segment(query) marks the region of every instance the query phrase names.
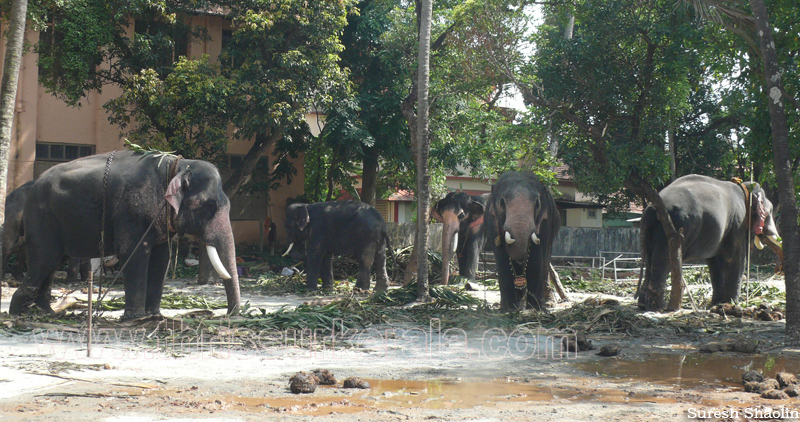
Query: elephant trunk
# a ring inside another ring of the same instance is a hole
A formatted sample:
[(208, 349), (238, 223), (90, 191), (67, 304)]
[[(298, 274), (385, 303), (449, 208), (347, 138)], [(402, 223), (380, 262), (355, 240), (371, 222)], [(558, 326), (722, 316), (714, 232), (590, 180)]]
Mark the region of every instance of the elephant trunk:
[(450, 271), (450, 262), (457, 245), (457, 240), (453, 238), (458, 235), (459, 221), (454, 212), (445, 212), (443, 216), (442, 254), (442, 282), (445, 286), (449, 283)]
[(240, 306), (240, 294), (238, 274), (236, 263), (234, 238), (231, 227), (229, 216), (227, 212), (221, 210), (211, 221), (206, 230), (203, 239), (207, 246), (211, 262), (218, 274), (223, 278), (228, 306), (227, 310), (229, 315), (237, 312)]

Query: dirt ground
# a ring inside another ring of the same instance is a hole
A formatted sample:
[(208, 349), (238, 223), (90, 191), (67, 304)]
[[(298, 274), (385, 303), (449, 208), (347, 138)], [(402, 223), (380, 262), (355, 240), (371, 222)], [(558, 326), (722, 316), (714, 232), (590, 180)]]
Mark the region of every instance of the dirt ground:
[[(677, 329), (643, 325), (632, 335), (625, 332), (588, 334), (596, 349), (582, 352), (561, 352), (561, 337), (575, 335), (567, 331), (543, 330), (534, 323), (512, 329), (443, 330), (435, 319), (427, 327), (386, 324), (314, 337), (310, 331), (262, 333), (263, 342), (245, 348), (223, 330), (198, 331), (192, 341), (147, 342), (159, 322), (97, 330), (90, 358), (81, 334), (42, 323), (27, 331), (11, 330), (21, 324), (5, 314), (13, 289), (3, 288), (0, 340), (0, 421), (177, 421), (202, 419), (219, 421), (280, 420), (443, 420), (468, 421), (521, 420), (558, 421), (679, 421), (720, 414), (703, 420), (757, 420), (753, 416), (769, 415), (764, 420), (791, 420), (800, 409), (799, 399), (767, 400), (742, 390), (741, 374), (751, 368), (772, 376), (778, 371), (800, 372), (800, 350), (782, 347), (784, 322), (765, 322), (729, 317), (729, 321), (711, 324), (705, 318)], [(326, 368), (337, 377), (338, 386), (319, 386), (313, 394), (297, 395), (290, 393), (288, 380), (294, 373)], [(311, 298), (299, 296), (263, 296), (244, 290), (243, 301), (268, 312), (298, 305)], [(740, 338), (759, 342), (757, 353), (699, 353), (699, 347), (707, 342)], [(196, 286), (185, 279), (169, 283), (168, 290), (224, 300), (222, 286)], [(359, 390), (341, 388), (344, 379), (353, 375), (365, 379), (372, 388)], [(596, 353), (603, 345), (617, 344), (623, 348), (617, 357), (601, 357)], [(500, 300), (496, 291), (478, 290), (472, 294), (491, 303)], [(676, 317), (650, 313), (642, 315), (642, 321)], [(571, 304), (583, 302), (591, 294), (571, 294)], [(632, 298), (617, 297), (621, 307), (633, 307)], [(186, 309), (162, 312), (167, 318), (190, 312)]]

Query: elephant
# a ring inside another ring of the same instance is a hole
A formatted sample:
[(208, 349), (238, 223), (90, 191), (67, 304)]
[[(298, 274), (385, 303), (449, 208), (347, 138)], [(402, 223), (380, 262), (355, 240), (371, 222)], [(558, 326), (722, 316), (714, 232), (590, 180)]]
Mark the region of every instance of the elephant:
[(471, 195), (461, 192), (450, 192), (435, 204), (431, 214), (438, 221), (443, 223), (442, 248), (442, 283), (448, 285), (450, 273), (450, 262), (454, 251), (457, 255), (458, 261), (459, 274), (472, 280), (475, 279), (478, 262), (486, 240), (484, 225), (484, 210), (489, 194), (477, 195)]
[[(160, 314), (160, 305), (169, 259), (168, 239), (173, 231), (199, 237), (205, 244), (214, 267), (224, 280), (229, 315), (235, 313), (240, 305), (239, 279), (236, 270), (234, 240), (229, 216), (230, 202), (222, 188), (222, 180), (215, 166), (205, 161), (185, 159), (167, 154), (143, 153), (126, 150), (86, 157), (54, 166), (43, 173), (31, 188), (24, 210), (25, 247), (30, 269), (21, 286), (13, 295), (9, 310), (12, 315), (21, 314), (34, 304), (46, 312), (53, 312), (50, 303), (50, 288), (53, 273), (61, 264), (65, 256), (88, 258), (116, 255), (125, 265), (123, 270), (125, 297), (123, 320)], [(102, 238), (104, 251), (98, 247)]]
[[(23, 280), (26, 261), (24, 250), (24, 236), (23, 213), (28, 194), (34, 182), (29, 181), (11, 192), (6, 198), (5, 221), (3, 236), (3, 252), (2, 268), (4, 272), (7, 267), (10, 255), (16, 253), (17, 259), (11, 270), (12, 277), (19, 281)], [(87, 260), (73, 259), (68, 260), (67, 281), (87, 280), (92, 264)]]
[(17, 253), (17, 258), (16, 262), (11, 269), (12, 277), (16, 280), (22, 280), (25, 260), (24, 251), (24, 242), (23, 217), (24, 205), (33, 182), (34, 181), (30, 181), (13, 190), (6, 198), (5, 209), (5, 222), (3, 231), (2, 256), (2, 271), (5, 272), (11, 254)]
[(283, 256), (289, 255), (294, 259), (306, 261), (307, 289), (311, 291), (318, 291), (318, 281), (321, 276), (323, 289), (333, 289), (332, 256), (345, 254), (352, 255), (359, 264), (359, 271), (355, 288), (369, 291), (371, 269), (374, 263), (377, 278), (375, 291), (383, 291), (388, 289), (388, 275), (386, 269), (386, 249), (391, 247), (384, 219), (375, 208), (365, 203), (356, 201), (330, 201), (310, 204), (297, 203), (287, 206), (285, 226), (289, 245)]
[(501, 308), (507, 310), (523, 310), (527, 308), (544, 309), (544, 296), (548, 278), (553, 243), (560, 226), (560, 217), (554, 200), (549, 191), (533, 173), (510, 171), (501, 175), (493, 186), (486, 205), (485, 220), (487, 239), (492, 239), (501, 298)]
[[(773, 205), (767, 198), (763, 189), (756, 183), (738, 183), (723, 181), (701, 175), (687, 175), (677, 179), (659, 192), (675, 228), (683, 231), (682, 256), (686, 262), (703, 261), (708, 265), (712, 288), (712, 304), (734, 301), (738, 298), (746, 257), (749, 229), (756, 247), (762, 249), (765, 243), (782, 259), (782, 251), (777, 239), (778, 234), (775, 222), (772, 217)], [(640, 229), (643, 264), (645, 268), (644, 281), (638, 290), (638, 307), (648, 310), (659, 310), (665, 308), (663, 295), (670, 266), (668, 243), (663, 227), (659, 221), (654, 207), (650, 205), (643, 212)], [(748, 199), (752, 201), (751, 207), (746, 206)]]

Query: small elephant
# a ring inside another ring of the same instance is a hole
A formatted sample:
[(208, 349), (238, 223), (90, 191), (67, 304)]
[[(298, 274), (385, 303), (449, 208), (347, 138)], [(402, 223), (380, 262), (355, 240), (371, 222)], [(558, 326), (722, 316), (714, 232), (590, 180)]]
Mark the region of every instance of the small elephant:
[(548, 190), (532, 172), (510, 172), (502, 174), (493, 187), (486, 206), (485, 221), (487, 237), (492, 241), (501, 296), (501, 309), (522, 310), (528, 307), (544, 309), (544, 294), (548, 277), (553, 243), (560, 226), (560, 217), (553, 198)]
[(450, 277), (450, 263), (453, 252), (457, 253), (459, 274), (472, 280), (475, 279), (480, 254), (483, 250), (486, 239), (484, 227), (484, 211), (489, 194), (477, 195), (471, 195), (461, 192), (450, 192), (435, 204), (431, 215), (439, 222), (443, 222), (442, 249), (442, 283), (447, 285)]
[(386, 250), (390, 244), (384, 220), (374, 207), (358, 201), (332, 201), (312, 204), (295, 203), (287, 208), (285, 224), (289, 246), (284, 256), (289, 255), (294, 259), (306, 261), (307, 289), (313, 291), (318, 290), (318, 281), (321, 276), (323, 289), (333, 289), (332, 256), (345, 254), (352, 255), (359, 264), (359, 272), (355, 288), (369, 291), (371, 269), (374, 265), (377, 274), (376, 291), (385, 291), (388, 287), (388, 275), (386, 269)]
[[(11, 192), (6, 198), (5, 221), (3, 236), (3, 259), (2, 268), (4, 272), (7, 267), (10, 255), (16, 253), (17, 259), (11, 269), (12, 276), (15, 280), (22, 281), (24, 277), (24, 270), (26, 262), (24, 243), (24, 234), (23, 213), (28, 194), (34, 182), (29, 181)], [(88, 260), (72, 259), (68, 260), (67, 281), (87, 281), (91, 265)]]
[[(241, 302), (235, 260), (234, 240), (229, 217), (230, 202), (222, 189), (222, 181), (217, 168), (208, 162), (158, 154), (143, 154), (130, 151), (116, 151), (112, 153), (91, 156), (57, 165), (44, 172), (31, 188), (24, 212), (25, 245), (29, 269), (22, 285), (12, 297), (9, 313), (17, 316), (33, 304), (47, 312), (53, 312), (50, 303), (50, 288), (53, 273), (66, 256), (89, 258), (114, 255), (127, 264), (123, 270), (125, 297), (124, 319), (160, 314), (160, 303), (169, 260), (168, 237), (175, 231), (199, 237), (205, 243), (213, 265), (225, 282), (229, 314), (237, 311)], [(105, 251), (98, 250), (102, 231), (104, 235)]]
[[(712, 290), (712, 304), (734, 301), (738, 298), (745, 262), (749, 230), (756, 246), (760, 249), (766, 244), (783, 260), (781, 246), (777, 240), (778, 232), (772, 216), (773, 206), (758, 183), (725, 182), (701, 175), (687, 175), (677, 179), (659, 193), (669, 213), (676, 230), (683, 230), (682, 255), (684, 261), (705, 261), (709, 268)], [(668, 243), (664, 230), (657, 217), (655, 208), (651, 205), (646, 208), (641, 219), (642, 256), (645, 268), (644, 281), (638, 291), (638, 307), (648, 310), (659, 310), (665, 307), (663, 295), (670, 266)], [(752, 201), (752, 206), (748, 209), (747, 201)]]

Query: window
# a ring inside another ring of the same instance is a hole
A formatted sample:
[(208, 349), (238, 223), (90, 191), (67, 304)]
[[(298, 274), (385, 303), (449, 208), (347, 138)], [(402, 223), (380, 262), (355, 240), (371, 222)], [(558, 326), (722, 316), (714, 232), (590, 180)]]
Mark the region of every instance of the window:
[(59, 144), (38, 143), (36, 145), (36, 161), (53, 161), (62, 162), (69, 161), (94, 154), (95, 146), (91, 145)]
[(160, 22), (143, 19), (137, 19), (134, 24), (134, 31), (137, 38), (141, 36), (145, 40), (149, 43), (153, 54), (156, 58), (156, 65), (163, 67), (169, 66), (177, 60), (179, 56), (188, 56), (188, 35), (179, 28), (173, 28), (166, 24)]
[(587, 211), (588, 215), (588, 219), (596, 219), (597, 217), (597, 211), (593, 209), (591, 209)]

